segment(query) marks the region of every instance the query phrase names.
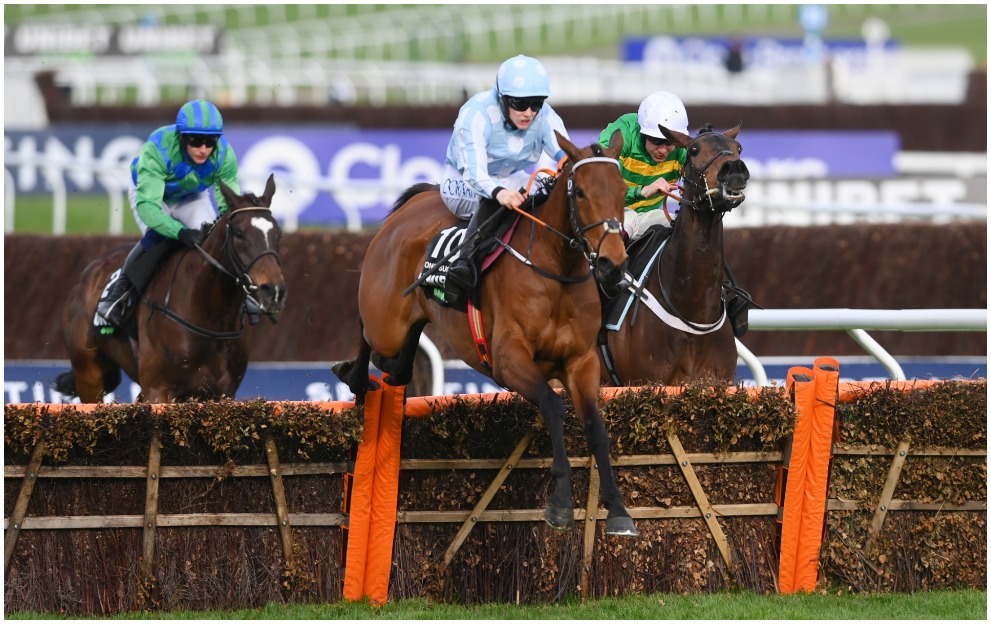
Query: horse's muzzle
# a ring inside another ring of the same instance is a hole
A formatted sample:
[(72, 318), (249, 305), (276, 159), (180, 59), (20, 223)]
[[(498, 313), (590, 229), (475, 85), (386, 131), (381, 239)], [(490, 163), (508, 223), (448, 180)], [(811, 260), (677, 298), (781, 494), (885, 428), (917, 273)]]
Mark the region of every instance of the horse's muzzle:
[(727, 205), (730, 210), (746, 200), (744, 192), (750, 176), (748, 169), (742, 159), (724, 162), (717, 176), (719, 184), (718, 189), (719, 196)]
[(264, 283), (259, 285), (255, 294), (257, 300), (262, 311), (267, 314), (278, 314), (284, 309), (288, 288), (284, 281), (279, 283)]
[(598, 256), (595, 262), (595, 276), (597, 281), (603, 286), (610, 289), (614, 289), (619, 287), (621, 282), (625, 278), (625, 274), (628, 263), (628, 259), (624, 259), (620, 265), (616, 265), (611, 259), (603, 256)]

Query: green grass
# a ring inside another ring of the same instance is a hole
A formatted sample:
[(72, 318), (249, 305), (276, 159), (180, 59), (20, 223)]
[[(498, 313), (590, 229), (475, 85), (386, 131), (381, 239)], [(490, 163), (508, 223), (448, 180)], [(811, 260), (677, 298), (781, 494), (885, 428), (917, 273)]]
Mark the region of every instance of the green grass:
[[(373, 607), (366, 603), (341, 602), (321, 605), (269, 604), (263, 608), (229, 611), (212, 611), (144, 612), (123, 614), (112, 619), (231, 619), (250, 620), (327, 619), (337, 620), (392, 619), (432, 620), (437, 619), (595, 620), (604, 619), (635, 620), (672, 620), (806, 619), (813, 620), (858, 619), (863, 620), (969, 619), (987, 620), (987, 591), (962, 590), (895, 594), (815, 594), (761, 596), (746, 592), (694, 595), (657, 594), (644, 596), (630, 596), (592, 600), (583, 605), (576, 598), (549, 605), (488, 604), (468, 607), (438, 603), (423, 599), (390, 602), (381, 607)], [(64, 619), (62, 615), (31, 613), (5, 613), (5, 619)]]
[[(107, 194), (72, 194), (68, 195), (66, 214), (66, 234), (105, 234), (109, 233), (110, 213), (110, 202)], [(15, 201), (14, 212), (14, 234), (51, 234), (53, 230), (53, 196), (49, 193), (18, 194)], [(122, 196), (121, 206), (123, 211), (123, 234), (136, 236), (140, 233), (128, 203)]]

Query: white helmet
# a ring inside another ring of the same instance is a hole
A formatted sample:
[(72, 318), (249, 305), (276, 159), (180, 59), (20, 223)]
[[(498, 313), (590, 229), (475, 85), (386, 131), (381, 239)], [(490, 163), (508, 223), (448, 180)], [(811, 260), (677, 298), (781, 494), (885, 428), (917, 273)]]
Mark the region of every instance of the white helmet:
[(669, 129), (688, 134), (688, 119), (684, 104), (678, 96), (666, 91), (658, 91), (648, 96), (641, 104), (638, 111), (638, 118), (641, 134), (656, 138), (665, 138), (657, 126), (662, 125)]

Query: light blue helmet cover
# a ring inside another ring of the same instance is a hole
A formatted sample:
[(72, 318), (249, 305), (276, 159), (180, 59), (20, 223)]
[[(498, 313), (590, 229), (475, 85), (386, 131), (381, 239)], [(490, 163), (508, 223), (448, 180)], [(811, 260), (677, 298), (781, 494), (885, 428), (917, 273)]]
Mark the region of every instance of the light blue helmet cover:
[(549, 77), (544, 65), (536, 59), (521, 54), (505, 61), (499, 68), (497, 75), (496, 85), (499, 95), (518, 97), (550, 97)]

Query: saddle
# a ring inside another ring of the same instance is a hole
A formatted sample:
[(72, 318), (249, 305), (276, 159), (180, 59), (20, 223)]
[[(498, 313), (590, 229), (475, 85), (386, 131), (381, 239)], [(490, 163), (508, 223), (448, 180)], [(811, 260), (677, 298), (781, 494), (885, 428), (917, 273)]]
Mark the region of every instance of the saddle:
[[(628, 272), (638, 282), (642, 285), (660, 257), (660, 253), (673, 230), (663, 225), (656, 225), (648, 229), (646, 233), (631, 244), (627, 251), (630, 260)], [(722, 285), (722, 295), (734, 334), (738, 339), (748, 332), (748, 311), (750, 307), (760, 308), (745, 290), (738, 286), (728, 267), (724, 264), (724, 270), (728, 279)], [(634, 293), (628, 288), (617, 293), (606, 293), (600, 287), (600, 298), (602, 305), (603, 330), (619, 331), (633, 303)]]
[(479, 246), (479, 255), (483, 258), (480, 264), (478, 285), (467, 296), (460, 298), (461, 303), (456, 305), (447, 301), (444, 291), (451, 286), (446, 284), (446, 273), (450, 263), (459, 257), (460, 251), (446, 258), (464, 242), (464, 237), (468, 222), (463, 222), (440, 231), (429, 241), (424, 265), (419, 277), (427, 275), (420, 284), (429, 298), (444, 306), (467, 313), (467, 302), (478, 303), (482, 277), (495, 261), (506, 250), (501, 243), (508, 243), (520, 217), (507, 210), (502, 215), (492, 234)]
[[(632, 242), (627, 250), (629, 261), (628, 273), (635, 278), (637, 282), (642, 284), (660, 256), (660, 251), (672, 232), (672, 228), (661, 225), (656, 225), (649, 228), (644, 235)], [(633, 299), (633, 292), (628, 288), (618, 292), (607, 292), (600, 288), (600, 298), (602, 305), (602, 315), (604, 327), (612, 331), (618, 331), (631, 306)]]

